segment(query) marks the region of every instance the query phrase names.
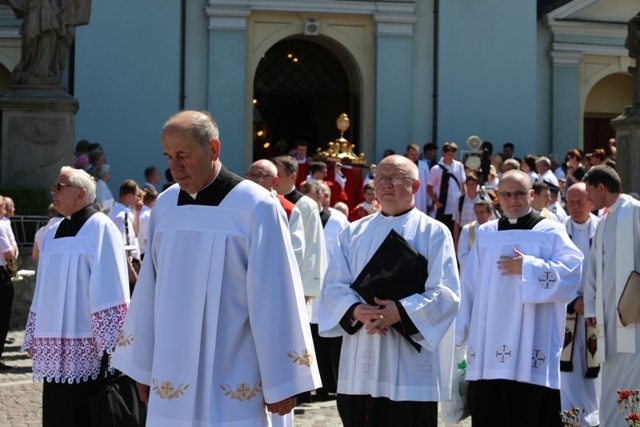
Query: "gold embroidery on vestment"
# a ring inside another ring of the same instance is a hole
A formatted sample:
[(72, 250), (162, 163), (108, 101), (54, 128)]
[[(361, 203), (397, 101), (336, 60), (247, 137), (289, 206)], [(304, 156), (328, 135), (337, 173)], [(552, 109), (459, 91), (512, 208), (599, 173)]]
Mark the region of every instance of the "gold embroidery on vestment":
[(231, 386), (227, 384), (225, 388), (224, 384), (219, 387), (225, 392), (225, 396), (229, 396), (233, 400), (237, 400), (240, 402), (248, 402), (258, 394), (261, 390), (261, 382), (257, 381), (252, 389), (247, 384), (243, 383), (237, 386), (234, 391)]
[(305, 349), (303, 355), (301, 356), (296, 352), (294, 350), (293, 354), (289, 353), (286, 354), (292, 359), (294, 364), (297, 363), (300, 365), (303, 365), (309, 367), (314, 363), (314, 355), (307, 349)]
[(184, 391), (188, 389), (189, 384), (184, 385), (180, 384), (177, 388), (170, 382), (166, 381), (160, 384), (156, 379), (152, 379), (153, 385), (153, 389), (156, 393), (161, 399), (166, 399), (170, 400), (178, 398), (183, 395), (184, 395)]
[(132, 334), (128, 335), (125, 339), (124, 333), (121, 329), (118, 339), (117, 343), (118, 347), (124, 347), (132, 344), (132, 342), (134, 338)]

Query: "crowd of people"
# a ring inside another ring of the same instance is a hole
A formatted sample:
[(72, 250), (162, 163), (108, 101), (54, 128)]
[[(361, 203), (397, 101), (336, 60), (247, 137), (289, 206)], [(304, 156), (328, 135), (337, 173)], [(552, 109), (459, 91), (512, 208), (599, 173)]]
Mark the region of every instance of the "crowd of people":
[[(160, 171), (152, 166), (144, 170), (144, 186), (129, 179), (121, 183), (116, 199), (109, 190), (110, 170), (101, 147), (80, 140), (74, 167), (63, 167), (51, 190), (50, 222), (37, 233), (34, 255), (39, 261), (36, 289), (22, 346), (33, 358), (33, 379), (43, 380), (43, 425), (90, 426), (86, 394), (119, 369), (135, 381), (141, 400), (148, 403), (147, 425), (293, 425), (294, 407), (305, 401), (335, 399), (344, 426), (438, 425), (438, 404), (451, 398), (456, 346), (466, 354), (467, 403), (474, 427), (562, 426), (561, 411), (580, 409), (582, 426), (627, 425), (617, 409), (616, 389), (637, 389), (640, 384), (639, 334), (634, 323), (621, 326), (616, 307), (631, 271), (640, 271), (640, 202), (622, 193), (615, 167), (615, 145), (586, 154), (571, 149), (562, 161), (555, 155), (515, 157), (515, 145), (506, 142), (501, 153), (484, 152), (482, 162), (458, 161), (458, 145), (446, 142), (439, 160), (437, 144), (408, 145), (403, 156), (388, 150), (378, 165), (371, 165), (357, 182), (359, 198), (351, 197), (354, 177), (349, 165), (308, 159), (305, 141), (297, 141), (290, 154), (254, 162), (242, 178), (225, 168), (220, 158), (221, 142), (217, 124), (208, 113), (185, 111), (172, 116), (162, 128), (161, 146), (168, 161), (167, 183), (159, 196)], [(18, 254), (5, 225), (0, 228), (0, 267)], [(2, 279), (1, 292), (12, 293), (11, 280)], [(175, 348), (176, 335), (184, 342)]]

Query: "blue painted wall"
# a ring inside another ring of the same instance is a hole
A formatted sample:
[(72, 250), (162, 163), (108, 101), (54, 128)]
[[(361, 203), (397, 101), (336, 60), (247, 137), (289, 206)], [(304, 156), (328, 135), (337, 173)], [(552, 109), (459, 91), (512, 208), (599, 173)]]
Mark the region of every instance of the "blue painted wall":
[(445, 0), (440, 2), (440, 59), (438, 144), (448, 140), (457, 142), (460, 148), (466, 149), (466, 140), (472, 134), (494, 143), (494, 151), (500, 151), (504, 142), (511, 141), (516, 145), (516, 154), (521, 156), (529, 152), (537, 152), (536, 23), (536, 2), (529, 0), (512, 0), (507, 2), (498, 0), (471, 1), (467, 0)]
[(83, 138), (101, 143), (105, 150), (112, 173), (111, 188), (117, 198), (117, 190), (122, 181), (129, 178), (136, 180), (141, 186), (144, 182), (143, 171), (148, 165), (155, 165), (163, 171), (167, 166), (160, 143), (161, 126), (179, 107), (179, 47), (180, 43), (179, 20), (180, 13), (178, 1), (171, 2), (110, 0), (106, 2), (93, 2), (91, 21), (88, 26), (78, 27), (76, 41), (75, 96), (81, 104), (76, 117), (76, 141)]
[(238, 30), (212, 30), (210, 34), (209, 85), (209, 110), (218, 123), (222, 147), (221, 152), (221, 160), (228, 169), (240, 175), (244, 175), (246, 165), (251, 163), (252, 153), (244, 151), (244, 145), (245, 127), (252, 124), (245, 123), (244, 115), (245, 111), (246, 45), (246, 32)]
[(376, 43), (376, 75), (375, 150), (375, 158), (380, 160), (385, 149), (391, 148), (401, 155), (408, 144), (413, 143), (412, 136), (413, 60), (413, 37), (378, 36)]

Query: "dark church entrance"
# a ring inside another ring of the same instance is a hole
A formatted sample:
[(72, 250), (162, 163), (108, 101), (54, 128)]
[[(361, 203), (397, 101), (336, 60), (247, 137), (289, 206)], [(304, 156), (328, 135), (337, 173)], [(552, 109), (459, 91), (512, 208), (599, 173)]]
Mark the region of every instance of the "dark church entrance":
[[(358, 123), (358, 111), (357, 100), (352, 93), (351, 84), (344, 68), (336, 56), (320, 44), (311, 41), (299, 39), (286, 39), (276, 44), (264, 54), (257, 68), (254, 82), (253, 149), (254, 160), (288, 153), (300, 139), (307, 142), (310, 157), (319, 148), (325, 151), (328, 142), (339, 138), (339, 132), (335, 125), (337, 117), (342, 113), (348, 113), (352, 123)], [(358, 126), (352, 126), (344, 136), (358, 147)]]

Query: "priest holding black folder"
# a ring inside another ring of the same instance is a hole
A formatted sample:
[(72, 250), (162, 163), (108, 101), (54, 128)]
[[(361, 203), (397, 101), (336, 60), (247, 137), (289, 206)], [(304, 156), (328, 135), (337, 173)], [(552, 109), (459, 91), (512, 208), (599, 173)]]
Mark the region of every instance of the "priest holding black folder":
[(340, 234), (340, 246), (333, 255), (320, 296), (319, 321), (320, 335), (328, 337), (343, 336), (338, 384), (338, 409), (344, 426), (437, 426), (437, 402), (449, 399), (453, 360), (453, 334), (452, 325), (460, 304), (459, 280), (452, 238), (446, 226), (414, 208), (414, 195), (421, 185), (416, 165), (402, 156), (392, 155), (380, 162), (374, 182), (382, 211), (353, 223)]

